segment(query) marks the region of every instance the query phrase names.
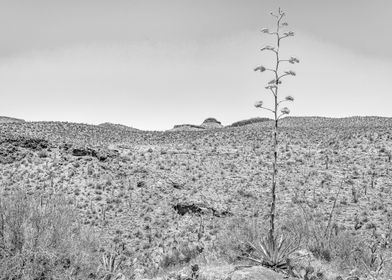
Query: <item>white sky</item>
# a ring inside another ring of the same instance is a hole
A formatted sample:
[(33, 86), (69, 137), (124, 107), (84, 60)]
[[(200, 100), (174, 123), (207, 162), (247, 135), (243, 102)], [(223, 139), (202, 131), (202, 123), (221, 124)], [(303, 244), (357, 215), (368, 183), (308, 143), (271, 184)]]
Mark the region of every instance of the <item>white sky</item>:
[(282, 96), (293, 95), (297, 100), (290, 106), (293, 116), (313, 115), (337, 117), (359, 115), (391, 116), (390, 109), (392, 102), (390, 83), (392, 71), (392, 34), (390, 19), (392, 12), (392, 0), (340, 0), (284, 0), (141, 0), (137, 1), (101, 0), (0, 0), (0, 114), (30, 120), (53, 120), (92, 123), (115, 122), (143, 129), (157, 130), (168, 129), (176, 124), (187, 123), (200, 124), (206, 117), (215, 117), (225, 125), (246, 118), (269, 115), (252, 107), (254, 102), (261, 99), (267, 102), (271, 99), (263, 84), (271, 77), (252, 71), (255, 66), (270, 62), (270, 55), (261, 53), (259, 49), (268, 42), (268, 37), (260, 33), (261, 28), (271, 26), (272, 22), (269, 12), (280, 6), (286, 11), (290, 29), (297, 34), (282, 45), (283, 54), (300, 57), (301, 63), (291, 68), (297, 72), (297, 77), (289, 78), (281, 90)]

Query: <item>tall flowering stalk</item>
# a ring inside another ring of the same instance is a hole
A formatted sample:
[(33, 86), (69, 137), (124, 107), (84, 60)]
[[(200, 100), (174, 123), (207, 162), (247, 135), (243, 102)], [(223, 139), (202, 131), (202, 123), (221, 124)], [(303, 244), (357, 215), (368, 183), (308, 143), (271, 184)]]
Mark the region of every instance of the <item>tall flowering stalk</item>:
[[(299, 63), (299, 59), (292, 57), (283, 60), (280, 56), (280, 49), (282, 40), (294, 36), (294, 33), (290, 31), (286, 32), (283, 30), (288, 26), (287, 22), (284, 22), (285, 13), (279, 8), (277, 14), (271, 12), (271, 14), (274, 18), (276, 22), (276, 27), (272, 30), (265, 28), (261, 30), (262, 33), (273, 36), (275, 40), (275, 45), (272, 46), (268, 45), (263, 47), (260, 51), (267, 52), (271, 52), (276, 58), (274, 66), (270, 68), (260, 65), (253, 70), (259, 72), (264, 72), (268, 71), (273, 73), (274, 78), (269, 82), (265, 88), (271, 93), (274, 101), (272, 108), (265, 107), (262, 101), (255, 102), (255, 107), (269, 111), (273, 114), (274, 118), (273, 137), (273, 148), (272, 177), (272, 183), (271, 192), (272, 200), (270, 210), (270, 224), (268, 238), (272, 244), (274, 240), (277, 240), (275, 232), (276, 200), (277, 173), (278, 169), (277, 167), (278, 155), (278, 124), (280, 119), (284, 116), (289, 114), (290, 110), (286, 107), (281, 108), (281, 105), (286, 102), (291, 102), (295, 99), (291, 96), (286, 96), (283, 100), (278, 97), (279, 88), (284, 77), (297, 75), (294, 71), (281, 71), (280, 66), (284, 63), (292, 64)], [(275, 247), (276, 243), (271, 245)]]

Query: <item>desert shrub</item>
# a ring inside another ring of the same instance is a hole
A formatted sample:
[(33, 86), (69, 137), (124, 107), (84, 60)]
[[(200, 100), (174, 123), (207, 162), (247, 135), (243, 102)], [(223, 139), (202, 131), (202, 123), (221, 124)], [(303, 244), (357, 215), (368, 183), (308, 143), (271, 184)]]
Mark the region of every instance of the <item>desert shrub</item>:
[(63, 196), (54, 196), (45, 200), (28, 196), (22, 191), (16, 191), (6, 198), (1, 198), (0, 205), (0, 279), (65, 279), (66, 275), (73, 276), (86, 277), (95, 271), (98, 264), (96, 258), (98, 254), (99, 244), (93, 232), (80, 225), (72, 208)]
[(38, 152), (38, 157), (43, 158), (49, 157), (48, 156), (48, 155), (46, 151), (44, 150), (42, 150)]
[(116, 279), (127, 279), (131, 280), (135, 278), (135, 272), (136, 258), (134, 258), (133, 253), (127, 250), (123, 244), (119, 243), (106, 248), (106, 249), (101, 256), (100, 260), (100, 264), (98, 268), (97, 273), (98, 279), (103, 279), (107, 280)]
[(229, 262), (234, 262), (242, 259), (253, 250), (248, 244), (250, 242), (254, 242), (263, 236), (266, 232), (263, 221), (262, 223), (257, 219), (243, 218), (237, 217), (233, 217), (226, 220), (225, 225), (221, 226), (222, 229), (219, 231), (215, 245), (215, 249), (222, 258)]
[(198, 244), (196, 245), (185, 244), (187, 243), (180, 245), (178, 249), (174, 250), (172, 250), (167, 254), (163, 256), (159, 266), (164, 269), (170, 267), (178, 265), (186, 264), (190, 262), (203, 252), (203, 247)]
[(287, 259), (291, 253), (297, 249), (301, 243), (302, 237), (297, 234), (297, 231), (292, 230), (288, 227), (279, 225), (275, 239), (270, 241), (266, 225), (266, 221), (256, 218), (237, 218), (230, 219), (218, 236), (216, 244), (216, 248), (220, 254), (226, 261), (233, 262), (246, 260), (254, 264), (262, 265), (279, 269), (283, 269), (287, 268)]
[(390, 269), (390, 256), (388, 260), (387, 250), (383, 250), (384, 239), (374, 231), (372, 235), (365, 235), (340, 227), (335, 223), (327, 221), (312, 211), (308, 212), (302, 211), (289, 215), (284, 222), (290, 230), (292, 236), (300, 236), (302, 241), (301, 247), (309, 251), (318, 259), (336, 264), (339, 269), (344, 270), (351, 270), (355, 269), (364, 274), (376, 273), (381, 276), (384, 270)]

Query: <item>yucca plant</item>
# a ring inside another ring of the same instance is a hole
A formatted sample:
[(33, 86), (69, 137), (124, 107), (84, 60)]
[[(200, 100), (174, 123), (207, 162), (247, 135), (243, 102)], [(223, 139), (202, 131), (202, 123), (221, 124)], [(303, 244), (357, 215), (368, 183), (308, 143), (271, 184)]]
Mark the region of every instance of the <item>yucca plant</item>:
[(262, 48), (261, 51), (265, 51), (272, 52), (276, 59), (275, 64), (272, 68), (266, 67), (262, 65), (257, 66), (253, 71), (262, 72), (272, 72), (274, 78), (264, 87), (273, 95), (273, 108), (265, 107), (263, 102), (259, 101), (255, 103), (255, 107), (266, 110), (272, 113), (274, 117), (273, 138), (273, 151), (272, 174), (271, 199), (272, 199), (270, 210), (270, 223), (268, 236), (255, 247), (261, 254), (264, 264), (273, 267), (283, 267), (285, 262), (285, 258), (290, 251), (290, 246), (286, 247), (285, 240), (282, 236), (278, 237), (275, 231), (276, 203), (278, 163), (278, 124), (280, 119), (290, 113), (290, 110), (286, 107), (281, 108), (282, 103), (295, 101), (292, 96), (287, 96), (283, 99), (279, 98), (278, 92), (284, 78), (288, 76), (296, 76), (295, 72), (291, 70), (281, 71), (280, 66), (284, 63), (294, 64), (299, 63), (299, 59), (292, 57), (285, 59), (280, 57), (280, 49), (282, 40), (286, 38), (294, 36), (294, 33), (290, 31), (286, 32), (282, 31), (288, 26), (288, 23), (283, 21), (285, 14), (279, 7), (278, 14), (271, 13), (276, 22), (276, 27), (272, 30), (265, 28), (261, 30), (262, 33), (273, 36), (276, 42), (274, 46), (268, 45)]
[(121, 272), (121, 266), (124, 260), (122, 256), (119, 253), (115, 252), (107, 252), (102, 255), (99, 270), (100, 279), (107, 280), (124, 279), (125, 277), (124, 276)]
[(286, 237), (276, 235), (272, 240), (269, 234), (256, 242), (247, 242), (247, 245), (252, 249), (246, 258), (261, 265), (277, 270), (287, 270), (289, 267), (289, 257), (294, 251), (298, 249), (298, 242), (293, 241), (289, 241)]

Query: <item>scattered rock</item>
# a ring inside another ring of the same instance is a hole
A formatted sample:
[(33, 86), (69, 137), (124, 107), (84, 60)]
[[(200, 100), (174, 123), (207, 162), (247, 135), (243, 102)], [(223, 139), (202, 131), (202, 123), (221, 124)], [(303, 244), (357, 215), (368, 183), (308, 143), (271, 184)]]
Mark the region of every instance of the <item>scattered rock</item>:
[(232, 273), (233, 274), (226, 279), (228, 280), (279, 280), (283, 280), (284, 278), (282, 275), (275, 272), (271, 270), (261, 266), (254, 266), (252, 267), (248, 267), (240, 269), (237, 270)]
[(137, 187), (140, 188), (145, 188), (147, 185), (145, 181), (138, 181), (137, 183)]
[(186, 205), (188, 204), (178, 204), (173, 206), (174, 210), (177, 211), (178, 214), (183, 216), (184, 215), (188, 213), (191, 214), (201, 214), (203, 210), (202, 208), (196, 205), (192, 204)]

